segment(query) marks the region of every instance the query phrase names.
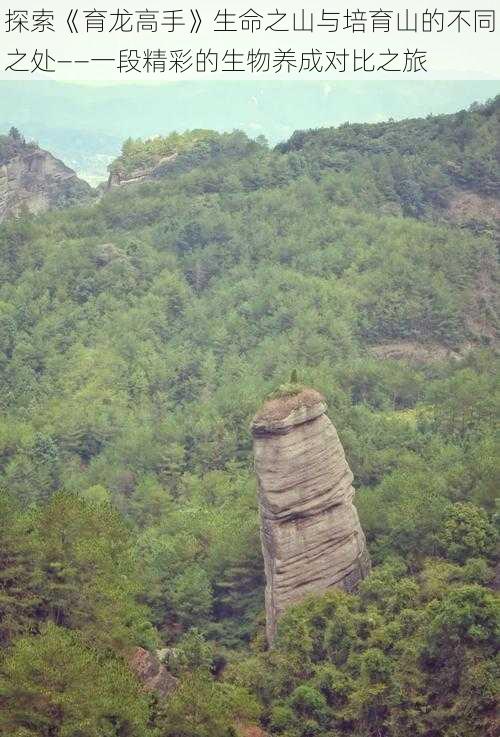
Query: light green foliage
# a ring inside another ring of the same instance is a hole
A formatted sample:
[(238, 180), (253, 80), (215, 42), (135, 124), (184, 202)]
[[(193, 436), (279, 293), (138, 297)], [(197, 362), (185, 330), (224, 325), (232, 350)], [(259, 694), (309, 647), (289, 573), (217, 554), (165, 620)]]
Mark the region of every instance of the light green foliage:
[(293, 378), (289, 382), (282, 384), (276, 389), (269, 394), (269, 399), (284, 398), (293, 396), (300, 393), (305, 387), (302, 385), (297, 383)]
[(464, 563), (466, 559), (472, 556), (487, 556), (494, 552), (497, 537), (495, 529), (488, 519), (488, 515), (484, 510), (469, 503), (457, 503), (450, 508), (444, 520), (443, 528), (440, 534), (440, 540), (445, 556), (459, 563)]
[(0, 496), (4, 513), (2, 583), (0, 636), (9, 643), (14, 632), (37, 629), (40, 622), (47, 621), (82, 632), (82, 639), (94, 646), (111, 647), (121, 650), (131, 644), (155, 644), (155, 636), (148, 621), (147, 611), (136, 602), (140, 591), (138, 566), (133, 556), (130, 536), (119, 514), (106, 502), (89, 502), (70, 494), (58, 492), (45, 507), (20, 515), (19, 508), (5, 495)]
[(178, 689), (164, 704), (158, 718), (159, 730), (162, 737), (238, 737), (235, 729), (236, 719), (257, 719), (260, 711), (259, 706), (253, 697), (245, 690), (240, 687), (214, 681), (205, 670), (198, 670), (182, 679)]
[(153, 737), (157, 733), (148, 726), (150, 715), (147, 697), (141, 693), (135, 678), (123, 661), (113, 658), (104, 659), (97, 651), (88, 648), (76, 635), (49, 622), (38, 635), (20, 638), (2, 663), (0, 679), (0, 733), (12, 737), (116, 737)]
[(169, 592), (170, 601), (181, 623), (187, 626), (197, 623), (203, 623), (210, 614), (213, 606), (213, 600), (211, 587), (203, 568), (194, 566), (176, 576), (172, 581)]
[(212, 159), (216, 160), (222, 157), (239, 157), (264, 147), (265, 143), (257, 143), (250, 140), (243, 133), (236, 131), (230, 134), (219, 134), (213, 131), (200, 129), (185, 132), (181, 134), (174, 132), (166, 136), (159, 136), (146, 140), (128, 138), (123, 144), (121, 156), (116, 159), (110, 167), (111, 172), (120, 175), (131, 175), (159, 165), (165, 165), (165, 171), (190, 169)]
[[(116, 656), (139, 644), (153, 649), (161, 638), (180, 677), (179, 690), (164, 701), (152, 696), (149, 717), (162, 737), (233, 737), (237, 722), (261, 718), (265, 729), (284, 737), (482, 737), (491, 727), (495, 673), (492, 649), (496, 600), (488, 588), (493, 577), (495, 496), (498, 470), (493, 423), (497, 393), (494, 333), (495, 248), (493, 226), (482, 217), (456, 224), (448, 207), (466, 188), (484, 199), (499, 191), (495, 154), (498, 101), (456, 116), (297, 134), (275, 150), (238, 132), (221, 135), (203, 131), (127, 143), (112, 170), (126, 176), (178, 154), (155, 170), (155, 180), (106, 192), (96, 204), (3, 223), (0, 227), (0, 639), (11, 680), (19, 689), (18, 664), (33, 648), (67, 649), (82, 680), (76, 680), (68, 737), (87, 707), (84, 678), (101, 685), (101, 669), (119, 669), (124, 709), (136, 699), (141, 716), (145, 699), (124, 673)], [(258, 405), (278, 387), (278, 396), (295, 394), (304, 384), (323, 392), (355, 476), (356, 502), (375, 568), (356, 596), (334, 591), (288, 612), (281, 622), (274, 651), (265, 653), (263, 622), (263, 571), (249, 425)], [(47, 727), (17, 724), (12, 691), (6, 716), (16, 737)], [(112, 736), (148, 734), (141, 722)], [(95, 711), (107, 718), (101, 699), (115, 703), (104, 686)], [(80, 734), (93, 736), (95, 713)]]
[(200, 631), (196, 628), (192, 628), (184, 635), (178, 644), (168, 663), (169, 667), (172, 672), (186, 673), (195, 670), (209, 671), (213, 664), (214, 656), (213, 646), (205, 640)]
[(500, 635), (500, 612), (493, 594), (478, 586), (471, 585), (458, 588), (447, 593), (439, 604), (432, 602), (430, 606), (431, 621), (428, 635), (429, 651), (443, 663), (454, 655), (452, 651), (458, 647), (485, 642), (493, 648)]
[[(332, 591), (319, 598), (313, 597), (287, 611), (280, 621), (274, 650), (258, 657), (260, 664), (251, 660), (229, 676), (253, 687), (265, 704), (265, 719), (274, 734), (295, 737), (350, 735), (396, 737), (429, 736), (438, 725), (445, 735), (462, 734), (479, 737), (494, 723), (495, 693), (498, 675), (493, 657), (495, 641), (498, 637), (499, 609), (494, 594), (480, 586), (464, 584), (461, 569), (431, 558), (425, 565), (420, 579), (408, 578), (404, 564), (395, 560), (377, 568), (363, 584), (357, 596)], [(429, 590), (429, 580), (442, 565), (449, 568), (446, 582)], [(481, 686), (474, 686), (469, 674), (470, 667), (476, 672)], [(254, 679), (259, 667), (266, 674), (256, 683)], [(293, 632), (297, 638), (295, 648), (292, 643)]]

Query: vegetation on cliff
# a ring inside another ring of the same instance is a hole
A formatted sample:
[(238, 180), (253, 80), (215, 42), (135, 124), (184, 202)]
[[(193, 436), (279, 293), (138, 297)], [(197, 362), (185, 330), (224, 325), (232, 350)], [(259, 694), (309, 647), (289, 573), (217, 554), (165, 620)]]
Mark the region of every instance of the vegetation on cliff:
[(442, 210), (449, 204), (457, 189), (464, 187), (484, 195), (498, 196), (500, 192), (500, 175), (498, 161), (498, 139), (500, 132), (500, 97), (484, 105), (473, 105), (469, 111), (461, 111), (453, 115), (431, 116), (425, 119), (415, 119), (398, 122), (392, 121), (369, 125), (344, 125), (336, 129), (325, 128), (314, 131), (298, 131), (286, 142), (277, 148), (283, 152), (299, 152), (305, 157), (313, 171), (320, 172), (328, 170), (338, 173), (348, 173), (351, 178), (364, 178), (380, 184), (379, 202), (387, 208), (390, 204), (401, 207), (403, 214), (419, 218), (429, 210)]
[(197, 130), (144, 140), (129, 140), (124, 143), (121, 156), (111, 165), (110, 171), (126, 178), (139, 171), (149, 172), (163, 159), (169, 165), (159, 174), (190, 170), (203, 164), (210, 164), (212, 179), (207, 191), (219, 190), (215, 174), (226, 180), (230, 158), (243, 156), (259, 170), (253, 176), (244, 170), (241, 185), (247, 190), (275, 187), (306, 175), (315, 181), (321, 180), (330, 200), (337, 205), (348, 206), (355, 202), (364, 209), (383, 214), (435, 220), (444, 217), (461, 222), (476, 230), (491, 229), (500, 213), (498, 203), (500, 185), (498, 140), (500, 136), (500, 97), (484, 105), (473, 105), (471, 109), (454, 114), (395, 122), (391, 121), (371, 125), (345, 124), (337, 128), (295, 132), (289, 140), (269, 152), (262, 136), (253, 142), (240, 132), (219, 135), (211, 131)]
[(204, 163), (232, 157), (242, 157), (253, 151), (258, 150), (263, 144), (256, 143), (240, 132), (221, 134), (214, 131), (201, 129), (189, 131), (181, 134), (175, 132), (165, 136), (158, 136), (145, 140), (128, 138), (123, 144), (121, 155), (109, 166), (110, 174), (116, 174), (125, 179), (132, 177), (139, 172), (150, 172), (156, 168), (156, 175), (164, 173), (160, 167), (164, 163), (167, 172), (190, 169)]
[[(18, 219), (0, 225), (0, 533), (0, 734), (17, 737), (110, 736), (231, 737), (238, 724), (260, 719), (265, 730), (282, 737), (437, 737), (482, 737), (494, 732), (494, 643), (498, 604), (491, 590), (495, 545), (495, 251), (491, 223), (455, 223), (438, 197), (417, 189), (417, 210), (383, 188), (373, 153), (359, 150), (352, 166), (325, 166), (329, 145), (315, 146), (319, 137), (343, 138), (354, 131), (312, 133), (275, 152), (236, 133), (232, 139), (209, 134), (221, 153), (206, 152), (152, 182), (106, 193), (97, 204)], [(357, 595), (333, 593), (290, 610), (278, 632), (275, 650), (264, 652), (263, 579), (249, 422), (262, 399), (286, 381), (294, 367), (302, 383), (316, 387), (325, 397), (356, 479), (357, 503), (375, 569)], [(393, 164), (410, 168), (410, 180), (423, 184), (435, 167), (459, 190), (491, 197), (497, 139), (491, 124), (498, 102), (460, 115), (469, 136), (467, 160), (482, 162), (484, 177), (446, 174), (447, 161), (456, 161), (464, 141), (455, 117), (388, 125), (382, 139)], [(173, 648), (166, 656), (181, 685), (165, 700), (146, 695), (125, 666), (132, 647), (153, 648), (161, 642)], [(431, 146), (406, 155), (403, 141), (414, 147), (413, 127), (439, 126)], [(380, 351), (397, 342), (407, 359), (380, 359)], [(375, 129), (366, 125), (352, 139), (360, 145)], [(423, 345), (431, 360), (412, 360)]]
[(13, 127), (10, 131), (8, 135), (0, 135), (0, 165), (7, 163), (12, 157), (17, 155), (27, 149), (35, 150), (39, 147), (34, 143), (27, 143), (18, 129)]
[(0, 135), (0, 223), (6, 218), (18, 216), (23, 213), (39, 213), (51, 208), (60, 208), (81, 203), (89, 203), (95, 195), (89, 184), (78, 178), (74, 171), (33, 142), (27, 141), (17, 128), (12, 127), (7, 135)]

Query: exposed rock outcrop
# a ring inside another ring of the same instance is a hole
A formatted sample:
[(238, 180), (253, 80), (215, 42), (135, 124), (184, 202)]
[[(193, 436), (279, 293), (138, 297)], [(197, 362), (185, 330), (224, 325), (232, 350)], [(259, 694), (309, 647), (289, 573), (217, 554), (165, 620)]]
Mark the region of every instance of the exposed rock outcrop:
[(238, 737), (269, 737), (268, 733), (263, 730), (260, 726), (253, 724), (245, 724), (240, 721), (236, 723), (236, 730)]
[(164, 664), (152, 653), (142, 648), (136, 647), (129, 657), (129, 665), (139, 679), (143, 684), (145, 690), (164, 696), (173, 691), (176, 687), (178, 682), (176, 678), (171, 675)]
[(417, 341), (403, 340), (398, 340), (372, 345), (368, 347), (369, 353), (378, 359), (385, 360), (404, 361), (413, 364), (418, 365), (449, 360), (460, 360), (470, 349), (472, 345), (462, 345), (459, 350), (454, 350), (447, 346), (436, 343), (422, 343)]
[(128, 173), (119, 169), (115, 169), (111, 168), (108, 180), (107, 188), (110, 189), (131, 184), (154, 180), (166, 174), (178, 157), (177, 152), (169, 156), (163, 157), (149, 167), (138, 169)]
[(22, 139), (13, 139), (9, 136), (0, 136), (0, 222), (7, 216), (19, 214), (23, 209), (35, 214), (51, 208), (75, 203), (88, 198), (92, 195), (92, 189), (89, 184), (78, 178), (75, 172), (51, 154), (34, 144), (25, 143)]
[(368, 574), (370, 563), (364, 536), (353, 501), (353, 478), (335, 428), (325, 413), (327, 408), (324, 398), (314, 390), (306, 389), (297, 394), (266, 402), (253, 421), (255, 468), (258, 479), (261, 522), (261, 535), (266, 577), (266, 613), (268, 642), (272, 644), (279, 618), (286, 608), (312, 593), (320, 593), (335, 586), (351, 591)]

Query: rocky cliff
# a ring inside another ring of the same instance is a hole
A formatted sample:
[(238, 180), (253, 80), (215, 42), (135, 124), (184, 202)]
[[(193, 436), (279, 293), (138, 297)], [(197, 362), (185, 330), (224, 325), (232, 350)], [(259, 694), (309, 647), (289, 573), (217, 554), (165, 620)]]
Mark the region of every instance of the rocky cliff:
[(79, 179), (74, 171), (46, 151), (33, 144), (26, 143), (21, 139), (15, 139), (10, 136), (0, 136), (0, 223), (6, 216), (15, 215), (25, 209), (32, 213), (38, 213), (50, 208), (72, 204), (90, 197), (93, 189), (85, 182)]
[(371, 568), (363, 532), (353, 502), (353, 478), (335, 428), (325, 413), (327, 408), (324, 398), (314, 390), (306, 389), (297, 394), (266, 402), (254, 419), (252, 425), (256, 474), (258, 479), (261, 522), (261, 535), (266, 577), (266, 615), (268, 640), (271, 644), (276, 632), (277, 620), (286, 608), (312, 593), (320, 593), (335, 585), (351, 591)]
[(136, 169), (128, 173), (117, 168), (110, 171), (107, 185), (107, 189), (154, 180), (165, 175), (179, 156), (175, 153), (169, 156), (163, 157), (150, 166)]

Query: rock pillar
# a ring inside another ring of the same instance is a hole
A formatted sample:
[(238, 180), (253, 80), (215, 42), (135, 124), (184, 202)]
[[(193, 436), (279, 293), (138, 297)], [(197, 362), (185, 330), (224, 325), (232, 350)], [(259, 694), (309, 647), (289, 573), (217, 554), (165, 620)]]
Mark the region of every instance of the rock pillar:
[(305, 389), (294, 395), (267, 401), (255, 417), (252, 424), (254, 444), (255, 468), (258, 480), (262, 546), (265, 564), (267, 637), (271, 645), (276, 632), (277, 621), (286, 608), (313, 593), (319, 594), (332, 587), (340, 587), (351, 592), (370, 570), (370, 562), (363, 533), (353, 501), (353, 478), (335, 428), (326, 414), (326, 402), (319, 393), (311, 389)]

